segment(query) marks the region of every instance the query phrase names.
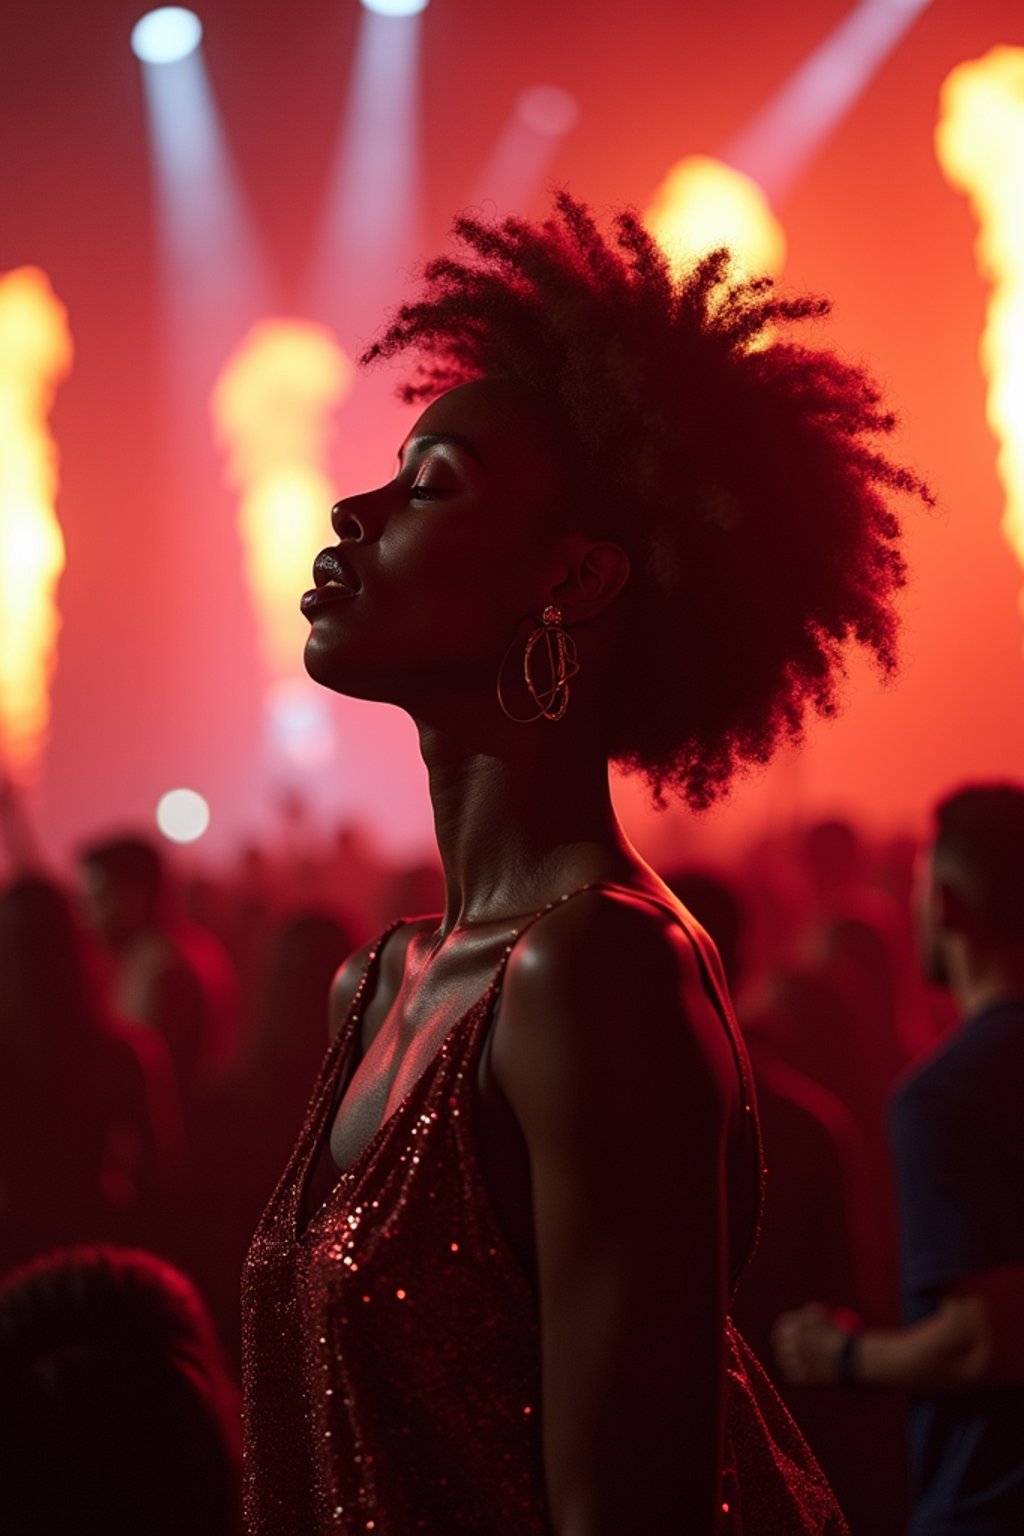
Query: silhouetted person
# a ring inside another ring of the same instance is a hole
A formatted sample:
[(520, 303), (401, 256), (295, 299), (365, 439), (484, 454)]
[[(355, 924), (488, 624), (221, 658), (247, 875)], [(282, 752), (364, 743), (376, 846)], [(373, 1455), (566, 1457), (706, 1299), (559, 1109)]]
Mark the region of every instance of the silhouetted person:
[(84, 1247), (51, 1254), (10, 1275), (0, 1287), (0, 1528), (6, 1536), (57, 1536), (80, 1532), (108, 1536), (240, 1536), (238, 1402), (198, 1294), (183, 1274), (147, 1253), (105, 1247)]
[[(871, 1313), (876, 1309), (877, 1240), (862, 1138), (853, 1117), (832, 1093), (787, 1063), (741, 1000), (740, 1019), (754, 1072), (767, 1166), (764, 1216), (758, 1246), (737, 1290), (731, 1315), (756, 1352), (768, 1360), (772, 1325), (779, 1312), (802, 1301), (810, 1290), (848, 1308)], [(782, 1383), (782, 1395), (832, 1482), (855, 1536), (896, 1536), (905, 1515), (899, 1418), (891, 1422), (898, 1403), (881, 1405), (886, 1434), (872, 1434), (880, 1420), (879, 1407), (851, 1398), (838, 1399), (819, 1388)], [(684, 868), (667, 877), (668, 885), (709, 931), (719, 949), (731, 989), (742, 989), (747, 913), (739, 892), (711, 869)]]
[(921, 949), (928, 978), (951, 989), (963, 1023), (903, 1083), (894, 1099), (891, 1126), (901, 1208), (906, 1322), (902, 1328), (856, 1330), (818, 1303), (780, 1318), (777, 1328), (778, 1356), (793, 1380), (841, 1381), (900, 1386), (913, 1395), (910, 1416), (914, 1536), (1004, 1536), (1024, 1530), (1024, 877), (1024, 788), (1009, 783), (966, 787), (939, 805), (920, 892)]
[(113, 990), (117, 1008), (124, 1016), (157, 1031), (171, 1051), (186, 1112), (190, 1109), (197, 1087), (225, 1068), (236, 1048), (238, 988), (226, 951), (213, 935), (180, 917), (173, 908), (165, 864), (156, 847), (145, 838), (126, 836), (93, 843), (79, 854), (82, 895), (87, 916), (114, 958)]
[(139, 1032), (107, 1015), (84, 931), (66, 894), (43, 877), (23, 877), (0, 894), (0, 1269), (59, 1243), (103, 1239), (157, 1241), (182, 1154), (180, 1116), (171, 1063), (159, 1038), (140, 1038)]
[(352, 933), (328, 911), (310, 910), (292, 913), (270, 934), (256, 978), (257, 1014), (234, 1073), (224, 1078), (201, 1100), (196, 1129), (195, 1151), (204, 1227), (193, 1263), (217, 1319), (220, 1335), (234, 1357), (238, 1350), (239, 1274), (252, 1229), (271, 1193), (306, 1112), (328, 1038), (328, 1000), (332, 979), (353, 945)]

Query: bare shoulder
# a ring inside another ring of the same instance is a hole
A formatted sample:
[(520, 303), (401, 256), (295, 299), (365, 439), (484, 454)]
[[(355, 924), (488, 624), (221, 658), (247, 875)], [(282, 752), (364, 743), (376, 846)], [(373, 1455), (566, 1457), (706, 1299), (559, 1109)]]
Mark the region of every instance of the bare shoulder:
[(645, 996), (669, 1005), (679, 1002), (681, 990), (701, 985), (694, 945), (686, 933), (682, 908), (676, 916), (641, 890), (623, 888), (586, 890), (557, 905), (530, 928), (511, 954), (504, 992), (513, 1008), (520, 999), (533, 1008), (551, 998), (561, 1009), (581, 994), (585, 999), (629, 992), (640, 986)]
[(724, 1109), (736, 1090), (735, 1065), (724, 1025), (706, 990), (683, 910), (677, 917), (640, 891), (602, 889), (578, 894), (536, 922), (511, 954), (493, 1037), (492, 1061), (496, 1079), (522, 1123), (557, 1112), (599, 1117), (613, 1106), (619, 1116), (631, 1101), (648, 1112), (679, 1105), (680, 1092)]
[[(355, 951), (345, 960), (335, 975), (331, 986), (329, 1005), (329, 1030), (331, 1041), (335, 1038), (347, 1018), (360, 984), (369, 967), (375, 950), (382, 943), (379, 936)], [(433, 925), (435, 919), (417, 919), (401, 924), (386, 937), (376, 990), (393, 997), (400, 982), (408, 945), (415, 934)]]

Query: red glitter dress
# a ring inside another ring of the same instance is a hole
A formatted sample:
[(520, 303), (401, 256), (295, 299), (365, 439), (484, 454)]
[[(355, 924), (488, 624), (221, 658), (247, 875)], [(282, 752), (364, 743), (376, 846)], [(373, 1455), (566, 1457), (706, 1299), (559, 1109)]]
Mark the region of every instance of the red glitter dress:
[[(386, 1536), (551, 1536), (541, 1449), (539, 1298), (492, 1212), (473, 1137), (472, 1090), (479, 1057), (504, 974), (508, 949), (484, 995), (452, 1028), (434, 1060), (304, 1226), (301, 1219), (313, 1164), (325, 1145), (357, 1038), (362, 1002), (390, 930), (376, 943), (344, 1024), (326, 1055), (299, 1141), (254, 1236), (243, 1273), (244, 1494), (248, 1536), (312, 1536), (316, 1533)], [(726, 1462), (723, 1479), (723, 1532), (762, 1536), (841, 1536), (847, 1527), (812, 1456), (745, 1343), (727, 1321)], [(749, 1072), (731, 1011), (702, 947), (702, 936), (688, 929), (705, 981), (733, 1042), (746, 1095)]]

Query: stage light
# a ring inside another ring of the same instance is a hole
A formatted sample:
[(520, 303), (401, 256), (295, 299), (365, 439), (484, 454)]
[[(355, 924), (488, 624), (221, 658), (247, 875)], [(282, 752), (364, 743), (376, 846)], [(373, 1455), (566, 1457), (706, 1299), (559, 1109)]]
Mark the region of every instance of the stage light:
[[(982, 58), (956, 67), (943, 84), (940, 100), (940, 117), (936, 130), (936, 153), (948, 182), (968, 195), (978, 221), (977, 254), (979, 267), (992, 289), (980, 351), (988, 381), (987, 417), (999, 446), (997, 468), (1007, 496), (1002, 529), (1020, 564), (1024, 567), (1024, 204), (1021, 197), (1021, 167), (1024, 163), (1024, 47), (996, 47)], [(1024, 617), (1024, 592), (1019, 604)]]
[[(312, 312), (328, 318), (346, 340), (365, 336), (366, 316), (380, 314), (407, 280), (408, 270), (420, 256), (421, 168), (421, 4), (399, 11), (385, 9), (383, 3), (362, 9), (329, 177), (322, 203), (319, 228), (312, 248), (307, 301)], [(400, 13), (406, 19), (398, 26), (393, 18)]]
[(709, 156), (689, 156), (678, 162), (668, 173), (646, 212), (644, 220), (677, 271), (689, 267), (695, 259), (720, 246), (729, 246), (739, 272), (749, 276), (780, 273), (786, 257), (786, 237), (761, 188), (743, 173)]
[(417, 15), (425, 10), (430, 0), (361, 0), (364, 8), (376, 14), (389, 17), (407, 17)]
[(298, 597), (310, 584), (311, 556), (324, 541), (327, 511), (334, 497), (327, 471), (327, 456), (334, 413), (350, 391), (355, 370), (331, 332), (310, 322), (265, 320), (253, 327), (221, 369), (210, 402), (215, 434), (228, 455), (227, 478), (241, 493), (239, 520), (247, 580), (258, 617), (261, 644), (268, 669), (275, 675), (293, 675), (300, 663), (304, 625), (298, 610)]
[(185, 504), (196, 504), (200, 493), (190, 478), (208, 443), (205, 409), (210, 383), (229, 349), (249, 325), (270, 307), (269, 280), (261, 241), (253, 224), (207, 72), (202, 49), (197, 49), (171, 66), (146, 67), (141, 71), (151, 153), (162, 349), (160, 372), (168, 456), (167, 473), (175, 479), (175, 495)]
[(554, 138), (561, 138), (574, 127), (579, 117), (579, 106), (574, 97), (561, 87), (538, 85), (527, 88), (521, 92), (516, 102), (516, 113), (526, 126), (539, 135)]
[(156, 807), (155, 819), (159, 830), (167, 839), (182, 844), (196, 841), (207, 832), (211, 818), (209, 805), (202, 795), (190, 788), (175, 788), (162, 795)]
[(187, 57), (198, 47), (202, 37), (202, 23), (193, 12), (179, 6), (170, 6), (156, 9), (144, 15), (133, 27), (131, 35), (132, 52), (144, 63), (155, 65), (175, 63)]
[(29, 779), (37, 765), (49, 719), (49, 686), (54, 666), (60, 619), (55, 590), (64, 565), (64, 543), (56, 512), (57, 452), (46, 423), (57, 386), (71, 368), (72, 344), (66, 311), (54, 294), (44, 273), (28, 266), (0, 276), (0, 758), (19, 779)]

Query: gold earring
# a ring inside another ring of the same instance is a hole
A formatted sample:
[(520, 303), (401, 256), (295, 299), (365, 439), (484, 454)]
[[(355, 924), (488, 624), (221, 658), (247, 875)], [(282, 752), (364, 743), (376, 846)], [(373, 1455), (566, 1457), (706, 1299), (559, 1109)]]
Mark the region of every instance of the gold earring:
[[(505, 702), (502, 690), (502, 676), (515, 642), (507, 650), (500, 666), (497, 681), (497, 694), (499, 705), (507, 717), (517, 723), (531, 723), (542, 718), (554, 721), (565, 716), (569, 699), (569, 682), (579, 671), (576, 646), (572, 637), (562, 626), (562, 611), (552, 604), (545, 607), (539, 618), (537, 626), (527, 639), (523, 659), (523, 681), (537, 707), (537, 713), (526, 717), (513, 714)], [(540, 669), (546, 675), (539, 680), (535, 675), (538, 647), (540, 654)]]

